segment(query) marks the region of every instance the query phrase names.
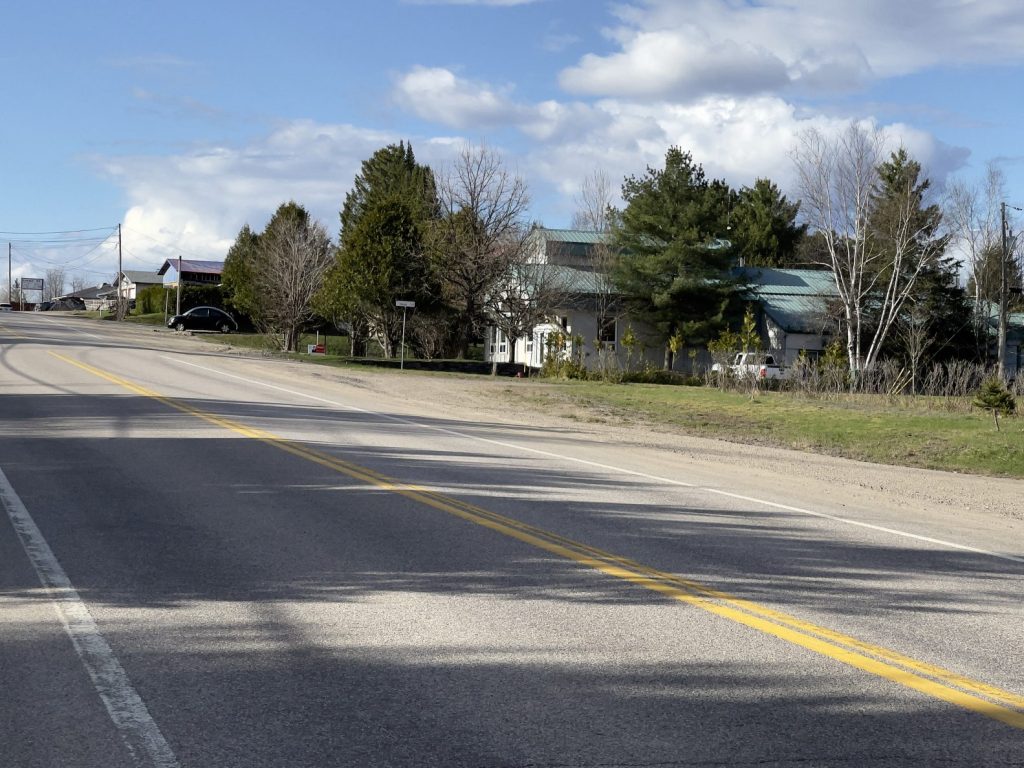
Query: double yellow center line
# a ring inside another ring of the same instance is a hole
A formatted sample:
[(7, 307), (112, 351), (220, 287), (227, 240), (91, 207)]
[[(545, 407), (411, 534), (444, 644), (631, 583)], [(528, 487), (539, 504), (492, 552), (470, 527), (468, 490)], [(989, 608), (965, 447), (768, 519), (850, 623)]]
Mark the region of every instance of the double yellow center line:
[(422, 487), (407, 484), (377, 472), (261, 430), (209, 413), (145, 388), (123, 378), (52, 351), (54, 357), (141, 396), (150, 398), (174, 409), (366, 483), (478, 525), (580, 565), (684, 603), (933, 697), (1024, 730), (1024, 696), (972, 679), (943, 668), (849, 636), (679, 576), (662, 571)]

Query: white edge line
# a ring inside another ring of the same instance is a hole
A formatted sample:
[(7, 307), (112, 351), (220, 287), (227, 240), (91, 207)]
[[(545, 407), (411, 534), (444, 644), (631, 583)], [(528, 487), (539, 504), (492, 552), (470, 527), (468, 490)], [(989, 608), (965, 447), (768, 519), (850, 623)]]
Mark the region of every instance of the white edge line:
[(388, 414), (372, 411), (290, 389), (254, 380), (176, 358), (161, 355), (162, 359), (278, 391), (352, 411), (374, 415), (381, 418), (420, 428), (448, 434), (462, 438), (534, 454), (686, 488), (699, 488), (708, 493), (743, 501), (751, 502), (777, 509), (819, 518), (959, 550), (1024, 564), (1024, 558), (965, 545), (816, 511), (743, 495), (673, 479), (506, 442), (477, 436)]
[(6, 476), (0, 468), (0, 499), (27, 555), (43, 586), (49, 594), (56, 612), (109, 715), (129, 751), (137, 762), (144, 760), (156, 768), (178, 768), (179, 764), (174, 754), (99, 628), (28, 511)]
[(98, 339), (105, 339), (106, 337), (88, 332), (75, 327), (73, 324), (61, 319), (60, 320), (48, 318), (43, 322), (48, 322), (61, 328), (78, 334), (87, 336)]

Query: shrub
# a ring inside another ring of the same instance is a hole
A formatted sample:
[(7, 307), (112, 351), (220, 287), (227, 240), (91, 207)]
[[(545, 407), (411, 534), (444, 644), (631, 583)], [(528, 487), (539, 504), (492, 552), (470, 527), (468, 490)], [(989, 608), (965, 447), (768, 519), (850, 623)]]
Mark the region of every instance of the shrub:
[(976, 394), (972, 404), (975, 407), (992, 411), (997, 431), (999, 431), (999, 415), (1009, 415), (1015, 412), (1016, 404), (1014, 396), (1008, 391), (1004, 382), (1000, 377), (996, 376), (985, 380)]

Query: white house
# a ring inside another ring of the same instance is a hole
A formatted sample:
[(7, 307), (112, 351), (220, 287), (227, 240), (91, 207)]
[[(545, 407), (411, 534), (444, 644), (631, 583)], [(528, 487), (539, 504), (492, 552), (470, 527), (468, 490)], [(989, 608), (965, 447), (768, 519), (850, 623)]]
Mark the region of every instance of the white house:
[(116, 275), (114, 282), (115, 294), (119, 293), (122, 297), (130, 301), (137, 298), (137, 294), (147, 287), (162, 284), (156, 271), (136, 270), (123, 270)]
[[(565, 342), (557, 353), (578, 358), (589, 368), (610, 363), (625, 367), (628, 358), (634, 367), (646, 362), (660, 368), (664, 359), (664, 342), (653, 330), (635, 318), (629, 317), (600, 264), (603, 258), (600, 248), (608, 236), (599, 232), (535, 227), (529, 238), (532, 264), (545, 265), (546, 278), (564, 286), (565, 303), (523, 338), (511, 341), (494, 325), (487, 330), (485, 360), (502, 363), (514, 361), (536, 369), (542, 366), (552, 338)], [(814, 357), (829, 344), (828, 306), (837, 293), (829, 271), (745, 268), (735, 272), (750, 284), (745, 298), (758, 304), (758, 325), (766, 346), (789, 365), (803, 351)], [(692, 365), (707, 366), (711, 361), (706, 349), (684, 350), (675, 357), (674, 369), (686, 372)], [(621, 341), (629, 328), (638, 341), (631, 351)]]

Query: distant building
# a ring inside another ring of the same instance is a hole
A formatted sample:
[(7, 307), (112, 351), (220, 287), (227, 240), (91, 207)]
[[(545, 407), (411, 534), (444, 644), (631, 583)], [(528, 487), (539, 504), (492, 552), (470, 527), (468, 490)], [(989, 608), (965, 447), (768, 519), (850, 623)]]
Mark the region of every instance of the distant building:
[(106, 283), (101, 284), (103, 285), (86, 288), (68, 295), (71, 297), (83, 299), (88, 310), (96, 310), (109, 308), (115, 301), (116, 293), (116, 289), (112, 284)]
[(124, 270), (115, 277), (114, 288), (116, 297), (117, 293), (130, 301), (135, 300), (139, 292), (150, 286), (160, 284), (160, 280), (157, 272), (142, 270)]
[[(485, 360), (502, 363), (514, 361), (539, 369), (549, 353), (549, 339), (561, 338), (565, 356), (575, 354), (585, 367), (594, 368), (614, 360), (623, 367), (631, 356), (634, 365), (649, 364), (658, 367), (664, 362), (664, 342), (653, 329), (629, 313), (625, 303), (608, 281), (606, 255), (600, 247), (610, 243), (608, 234), (590, 231), (533, 227), (527, 244), (530, 267), (546, 269), (545, 279), (563, 288), (564, 302), (521, 339), (508, 339), (498, 327), (490, 326), (485, 333)], [(765, 347), (789, 365), (802, 353), (814, 359), (829, 343), (835, 323), (828, 310), (836, 297), (835, 284), (829, 271), (738, 268), (733, 273), (746, 284), (743, 298), (757, 306), (757, 325)], [(705, 347), (685, 348), (675, 356), (674, 369), (688, 372), (711, 365), (711, 357)], [(635, 350), (627, 350), (622, 343), (628, 329), (639, 341)], [(707, 248), (728, 247), (729, 242), (715, 239)]]
[(168, 288), (176, 288), (179, 280), (184, 284), (196, 284), (217, 285), (221, 284), (224, 263), (220, 261), (211, 261), (180, 258), (182, 259), (167, 259), (156, 273), (162, 277), (164, 286)]

